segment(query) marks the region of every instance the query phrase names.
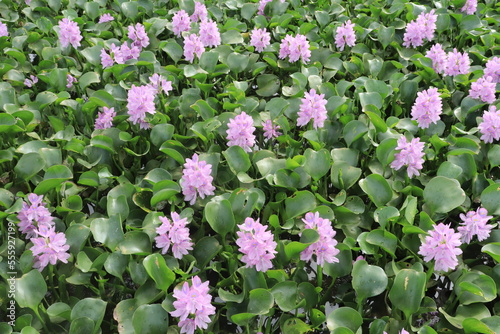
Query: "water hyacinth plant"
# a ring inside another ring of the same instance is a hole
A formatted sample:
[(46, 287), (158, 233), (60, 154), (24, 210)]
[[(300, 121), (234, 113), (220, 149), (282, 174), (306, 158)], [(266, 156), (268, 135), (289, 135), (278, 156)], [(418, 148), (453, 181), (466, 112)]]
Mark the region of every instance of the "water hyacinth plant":
[(190, 333), (338, 333), (500, 333), (500, 234), (497, 223), (500, 212), (500, 55), (498, 30), (500, 9), (496, 1), (443, 0), (437, 1), (356, 1), (242, 0), (103, 1), (3, 0), (0, 4), (0, 296), (0, 333), (15, 333)]

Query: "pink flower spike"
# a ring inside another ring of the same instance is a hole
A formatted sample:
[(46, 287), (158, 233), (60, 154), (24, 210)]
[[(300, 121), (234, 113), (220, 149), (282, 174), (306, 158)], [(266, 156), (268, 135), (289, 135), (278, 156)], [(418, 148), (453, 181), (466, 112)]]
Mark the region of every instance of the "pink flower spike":
[(172, 21), (172, 29), (174, 33), (177, 37), (180, 37), (182, 32), (191, 30), (191, 20), (189, 16), (186, 11), (182, 10), (180, 10), (173, 16)]
[(300, 259), (306, 261), (311, 261), (313, 255), (315, 255), (317, 264), (322, 266), (325, 262), (330, 263), (337, 263), (340, 261), (335, 257), (340, 251), (335, 247), (338, 243), (334, 238), (336, 234), (332, 227), (332, 223), (330, 220), (321, 218), (318, 212), (314, 213), (308, 212), (302, 220), (305, 224), (305, 229), (313, 229), (317, 231), (319, 235), (319, 240), (316, 242), (308, 246), (305, 250), (301, 252)]
[(438, 120), (440, 120), (440, 116), (442, 112), (442, 101), (437, 89), (438, 88), (432, 87), (428, 89), (417, 93), (417, 98), (413, 106), (411, 111), (412, 119), (417, 121), (419, 127), (424, 129), (429, 127), (430, 123), (437, 123)]
[(203, 53), (204, 53), (205, 49), (204, 45), (200, 39), (196, 34), (190, 34), (184, 38), (184, 57), (191, 63), (193, 63), (194, 58), (195, 54), (199, 59)]
[(306, 126), (313, 118), (313, 127), (316, 129), (324, 127), (324, 122), (327, 118), (327, 112), (326, 107), (327, 101), (324, 97), (324, 94), (317, 94), (315, 89), (311, 89), (310, 91), (305, 93), (304, 97), (301, 101), (300, 109), (298, 113), (297, 126)]
[(484, 71), (484, 77), (488, 77), (488, 76), (492, 77), (492, 81), (496, 83), (500, 83), (500, 57), (493, 57), (486, 63)]
[(219, 30), (215, 21), (211, 20), (205, 20), (200, 23), (199, 33), (201, 42), (203, 43), (204, 47), (216, 47), (221, 44), (221, 36)]
[(196, 1), (195, 2), (195, 8), (194, 13), (190, 16), (191, 21), (196, 22), (203, 21), (207, 19), (208, 17), (208, 12), (206, 7), (203, 3)]
[(262, 124), (264, 132), (264, 136), (267, 140), (271, 140), (272, 138), (276, 138), (282, 134), (282, 133), (277, 130), (281, 128), (280, 127), (279, 125), (274, 125), (272, 121), (272, 120), (269, 119), (262, 123)]
[(256, 52), (263, 52), (266, 47), (270, 45), (270, 41), (271, 37), (269, 32), (266, 31), (266, 29), (260, 29), (254, 28), (251, 33), (250, 45), (255, 47)]
[(80, 42), (83, 38), (81, 34), (80, 29), (77, 23), (70, 20), (64, 17), (59, 23), (59, 40), (63, 48), (67, 47), (71, 44), (75, 49), (81, 45)]
[(470, 61), (469, 57), (467, 53), (461, 53), (454, 49), (453, 52), (448, 52), (447, 57), (447, 62), (445, 68), (445, 75), (451, 76), (455, 76), (461, 74), (468, 74), (470, 69)]
[(98, 23), (103, 23), (110, 22), (114, 20), (114, 18), (111, 14), (107, 13), (106, 13), (102, 15), (101, 15), (99, 20)]
[(138, 47), (139, 49), (147, 47), (149, 44), (149, 38), (146, 33), (145, 28), (142, 24), (138, 23), (136, 25), (132, 25), (128, 27), (128, 37), (133, 41), (132, 45)]
[(244, 112), (243, 112), (229, 121), (227, 132), (228, 146), (239, 146), (243, 148), (246, 152), (251, 152), (252, 148), (255, 144), (255, 136), (254, 134), (255, 128), (253, 125), (253, 121), (252, 117), (248, 115)]
[(484, 208), (479, 208), (475, 211), (469, 211), (466, 215), (460, 214), (462, 221), (459, 225), (458, 230), (462, 236), (461, 239), (462, 242), (469, 244), (474, 236), (477, 236), (478, 241), (482, 241), (488, 238), (490, 234), (491, 230), (495, 226), (487, 224), (490, 219), (494, 217), (488, 215), (488, 211)]
[(495, 140), (500, 140), (500, 111), (494, 106), (490, 106), (489, 111), (485, 111), (482, 117), (482, 121), (478, 127), (482, 135), (481, 138), (485, 143), (491, 143)]
[(423, 168), (424, 159), (423, 158), (425, 154), (423, 151), (424, 147), (424, 143), (417, 138), (413, 138), (409, 143), (404, 136), (400, 136), (402, 137), (398, 138), (396, 150), (399, 150), (399, 152), (395, 154), (395, 159), (392, 161), (390, 166), (396, 170), (400, 170), (403, 166), (407, 166), (407, 173), (409, 178), (411, 178), (415, 175), (420, 175), (419, 171)]
[(41, 271), (49, 264), (55, 265), (58, 260), (66, 264), (70, 255), (67, 251), (69, 250), (70, 246), (66, 244), (66, 239), (65, 234), (60, 232), (56, 233), (54, 226), (50, 226), (42, 225), (34, 232), (41, 237), (35, 238), (30, 238), (33, 245), (30, 249), (32, 252), (35, 259), (35, 263), (33, 267)]
[(277, 244), (273, 239), (273, 235), (266, 227), (259, 223), (259, 218), (256, 221), (251, 218), (246, 218), (244, 224), (238, 225), (240, 231), (236, 232), (238, 237), (236, 243), (239, 247), (239, 251), (244, 254), (240, 261), (246, 264), (247, 268), (255, 266), (257, 271), (265, 272), (273, 267), (271, 260), (275, 257)]
[(94, 124), (95, 129), (104, 129), (111, 128), (113, 125), (113, 119), (116, 115), (116, 113), (113, 108), (103, 107), (103, 111), (98, 113), (98, 116), (95, 121), (95, 126)]
[(130, 116), (130, 121), (134, 124), (139, 124), (141, 128), (147, 128), (146, 113), (155, 114), (156, 112), (154, 100), (155, 95), (153, 89), (146, 85), (142, 86), (138, 86), (132, 85), (132, 88), (128, 91), (127, 105), (128, 113)]
[(183, 175), (180, 181), (182, 192), (185, 197), (185, 201), (189, 201), (191, 205), (195, 204), (198, 195), (203, 198), (208, 195), (214, 195), (213, 177), (211, 175), (212, 165), (204, 161), (200, 161), (198, 155), (195, 153), (191, 159), (186, 159), (186, 163), (184, 164)]
[(496, 84), (491, 76), (486, 77), (482, 77), (477, 80), (471, 84), (471, 88), (469, 91), (470, 98), (479, 99), (483, 102), (490, 104), (494, 102), (496, 99), (495, 95), (496, 91)]
[(457, 256), (462, 254), (462, 250), (459, 248), (461, 244), (461, 234), (454, 231), (449, 225), (441, 224), (435, 225), (433, 230), (429, 231), (429, 236), (426, 236), (424, 241), (420, 247), (418, 254), (423, 255), (424, 257), (424, 261), (429, 262), (435, 259), (435, 271), (447, 271), (455, 269), (458, 264)]
[(36, 236), (36, 230), (43, 226), (48, 226), (46, 227), (54, 226), (54, 222), (50, 212), (45, 206), (42, 202), (43, 196), (32, 193), (28, 195), (28, 200), (31, 205), (28, 205), (28, 203), (23, 201), (22, 208), (17, 216), (20, 221), (18, 226), (21, 233), (26, 234), (26, 238), (32, 238)]
[(8, 36), (8, 29), (6, 24), (2, 22), (0, 22), (0, 37)]
[(161, 216), (159, 218), (162, 223), (162, 225), (155, 229), (158, 235), (155, 239), (157, 248), (162, 248), (162, 254), (166, 254), (171, 244), (172, 246), (172, 251), (175, 258), (180, 259), (189, 252), (192, 248), (193, 243), (192, 242), (189, 234), (189, 230), (186, 226), (188, 223), (187, 218), (180, 218), (179, 214), (175, 212), (171, 213), (172, 222), (167, 217)]
[(467, 0), (465, 4), (461, 9), (461, 12), (465, 12), (466, 14), (471, 15), (475, 14), (475, 13), (477, 9), (477, 0)]
[(345, 46), (353, 47), (355, 44), (356, 37), (353, 27), (354, 29), (355, 24), (350, 22), (352, 20), (348, 20), (336, 29), (335, 43), (338, 49), (339, 47), (340, 51), (343, 51)]

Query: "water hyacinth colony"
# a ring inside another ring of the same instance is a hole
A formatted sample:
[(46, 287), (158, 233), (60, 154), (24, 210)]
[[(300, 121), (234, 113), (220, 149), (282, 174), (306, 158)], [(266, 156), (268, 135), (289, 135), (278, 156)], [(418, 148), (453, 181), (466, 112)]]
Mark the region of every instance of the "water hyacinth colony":
[(262, 0), (246, 1), (107, 1), (3, 0), (0, 4), (0, 237), (0, 333), (254, 333), (389, 333), (500, 333), (500, 232), (496, 223), (500, 212), (500, 32), (500, 5), (495, 0), (389, 1)]

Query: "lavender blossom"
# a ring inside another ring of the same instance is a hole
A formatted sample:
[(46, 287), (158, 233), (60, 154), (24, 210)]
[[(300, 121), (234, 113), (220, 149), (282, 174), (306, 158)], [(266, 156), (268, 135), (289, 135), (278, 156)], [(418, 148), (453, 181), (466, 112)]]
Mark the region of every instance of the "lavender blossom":
[(491, 230), (494, 226), (487, 224), (490, 219), (494, 217), (488, 215), (488, 211), (484, 208), (478, 208), (477, 211), (469, 211), (466, 215), (460, 214), (462, 221), (459, 225), (458, 230), (461, 235), (461, 241), (469, 244), (473, 237), (476, 235), (479, 241), (483, 241), (489, 237)]
[(24, 83), (27, 87), (31, 88), (32, 86), (38, 82), (38, 77), (34, 76), (35, 75), (30, 75), (30, 76), (29, 80), (27, 77), (24, 82)]
[(156, 73), (149, 77), (150, 82), (151, 83), (147, 85), (152, 88), (156, 93), (160, 93), (162, 90), (168, 96), (168, 92), (172, 90), (172, 83), (171, 81), (167, 81), (164, 77)]
[(315, 255), (317, 264), (321, 266), (326, 262), (331, 263), (339, 262), (336, 256), (340, 251), (336, 248), (337, 242), (334, 238), (336, 234), (332, 227), (332, 223), (330, 220), (321, 218), (318, 212), (314, 213), (310, 212), (305, 215), (305, 219), (301, 219), (305, 224), (305, 229), (313, 229), (317, 231), (319, 235), (319, 240), (308, 246), (305, 250), (301, 252), (300, 259), (306, 261), (311, 261), (312, 256)]
[(95, 129), (104, 129), (111, 128), (113, 125), (113, 119), (116, 115), (116, 113), (113, 108), (103, 107), (103, 111), (98, 113), (98, 116), (95, 121), (95, 126), (94, 124)]
[(421, 128), (428, 128), (431, 123), (437, 123), (438, 120), (440, 120), (440, 116), (442, 112), (442, 101), (437, 89), (438, 88), (432, 87), (428, 89), (417, 93), (417, 98), (412, 108), (411, 114), (413, 120), (417, 120), (418, 126)]
[(41, 237), (33, 237), (30, 241), (34, 244), (30, 249), (32, 252), (35, 259), (35, 262), (33, 267), (41, 271), (49, 264), (55, 265), (58, 260), (66, 264), (70, 255), (67, 251), (69, 250), (70, 246), (66, 244), (66, 238), (64, 233), (60, 232), (56, 233), (54, 226), (40, 225), (36, 231), (34, 232)]
[(155, 239), (157, 248), (162, 248), (162, 254), (166, 254), (171, 244), (172, 246), (172, 251), (175, 258), (180, 259), (194, 248), (192, 246), (193, 244), (189, 234), (189, 230), (186, 226), (188, 223), (187, 218), (180, 218), (179, 214), (175, 212), (171, 213), (172, 223), (166, 216), (160, 216), (159, 218), (162, 223), (162, 225), (155, 229), (158, 235)]
[(270, 45), (270, 42), (271, 38), (270, 33), (265, 30), (267, 29), (260, 29), (254, 28), (251, 33), (250, 36), (250, 45), (255, 47), (256, 52), (263, 52), (266, 47)]
[(80, 42), (83, 38), (77, 23), (70, 20), (64, 17), (59, 23), (59, 38), (62, 48), (68, 47), (71, 44), (75, 49), (81, 45)]
[(485, 111), (482, 117), (482, 121), (478, 127), (482, 135), (481, 138), (485, 143), (491, 143), (495, 140), (500, 140), (500, 111), (494, 106), (490, 106), (489, 111)]
[(309, 93), (307, 91), (304, 96), (304, 97), (301, 101), (300, 109), (298, 113), (297, 126), (304, 126), (308, 124), (311, 119), (313, 119), (313, 126), (315, 129), (324, 127), (324, 122), (327, 118), (327, 112), (326, 107), (327, 101), (324, 97), (324, 94), (316, 94), (316, 89), (311, 89)]
[(154, 91), (150, 87), (146, 86), (138, 86), (132, 85), (132, 88), (128, 91), (127, 105), (128, 113), (133, 124), (139, 124), (141, 128), (148, 128), (148, 123), (146, 123), (146, 113), (152, 114), (156, 114), (154, 99)]
[(496, 83), (500, 83), (500, 57), (493, 57), (492, 59), (488, 60), (488, 61), (485, 66), (484, 72), (484, 76), (487, 77), (489, 76), (492, 77), (492, 81)]
[(3, 37), (8, 36), (8, 29), (6, 24), (2, 22), (0, 22), (0, 37)]
[(106, 13), (102, 15), (101, 15), (99, 20), (98, 23), (103, 23), (110, 22), (114, 20), (114, 18), (111, 14), (107, 13)]
[(244, 112), (243, 112), (234, 118), (229, 121), (227, 132), (228, 146), (234, 146), (236, 145), (241, 147), (247, 152), (251, 152), (252, 148), (255, 144), (255, 136), (254, 134), (255, 128), (253, 125), (253, 121), (252, 117), (248, 115)]
[(453, 52), (449, 52), (447, 56), (447, 62), (445, 68), (445, 75), (451, 76), (455, 76), (461, 74), (468, 74), (470, 69), (470, 61), (469, 57), (467, 53), (460, 53), (454, 48)]
[(170, 315), (174, 317), (178, 317), (180, 320), (178, 324), (181, 328), (180, 333), (194, 334), (196, 328), (202, 329), (206, 329), (211, 320), (208, 316), (215, 314), (215, 308), (211, 303), (212, 296), (209, 293), (208, 281), (203, 283), (197, 275), (192, 278), (191, 288), (187, 282), (184, 282), (181, 289), (177, 288), (174, 289), (173, 297), (177, 300), (173, 302), (175, 310), (170, 312)]
[(149, 38), (146, 33), (145, 28), (142, 24), (138, 23), (134, 26), (135, 25), (130, 25), (128, 28), (128, 37), (133, 41), (132, 45), (138, 47), (139, 49), (147, 47), (149, 44)]
[(192, 63), (194, 59), (194, 55), (196, 55), (199, 59), (205, 50), (204, 45), (196, 34), (191, 34), (184, 38), (184, 56), (188, 61)]
[(477, 0), (467, 0), (465, 4), (461, 9), (461, 12), (465, 12), (466, 14), (471, 15), (475, 14), (475, 13), (477, 9)]
[(282, 134), (277, 130), (281, 128), (280, 127), (279, 125), (274, 125), (272, 121), (272, 120), (269, 119), (262, 123), (262, 124), (264, 132), (264, 136), (267, 140), (271, 140), (272, 138), (276, 138)]
[(251, 218), (246, 218), (244, 224), (238, 225), (241, 230), (236, 232), (238, 237), (236, 243), (239, 247), (239, 251), (244, 254), (241, 260), (248, 267), (255, 266), (257, 271), (265, 272), (272, 267), (272, 260), (277, 252), (276, 249), (277, 244), (273, 239), (273, 235), (266, 227), (259, 223), (259, 218), (256, 221)]
[(185, 201), (189, 201), (191, 206), (195, 203), (198, 194), (202, 199), (209, 195), (214, 195), (213, 177), (211, 175), (212, 165), (204, 161), (199, 161), (199, 156), (195, 153), (191, 159), (186, 159), (186, 163), (184, 165), (183, 175), (180, 181), (182, 192), (185, 197)]
[(441, 74), (445, 72), (447, 63), (447, 56), (446, 52), (442, 49), (442, 46), (438, 43), (433, 46), (432, 46), (428, 52), (424, 55), (432, 60), (432, 66), (436, 73)]
[(495, 94), (496, 90), (496, 84), (493, 80), (491, 76), (486, 77), (480, 77), (477, 81), (472, 83), (469, 92), (470, 97), (475, 99), (479, 99), (483, 102), (491, 104), (496, 100)]
[(70, 89), (71, 88), (73, 87), (73, 84), (77, 82), (77, 79), (70, 74), (67, 74), (67, 83), (66, 88)]
[(434, 259), (435, 261), (435, 271), (446, 271), (455, 269), (458, 264), (457, 256), (462, 254), (462, 250), (459, 248), (461, 244), (460, 237), (461, 239), (461, 234), (454, 231), (449, 224), (447, 225), (441, 223), (434, 226), (433, 230), (429, 231), (429, 236), (425, 237), (425, 241), (421, 245), (418, 253), (424, 256), (424, 261), (429, 262)]
[(203, 43), (204, 47), (215, 47), (221, 44), (221, 38), (219, 30), (215, 21), (211, 20), (205, 20), (200, 23), (199, 33), (201, 42)]
[(103, 67), (103, 69), (114, 65), (114, 61), (112, 57), (108, 54), (104, 48), (102, 48), (100, 54), (101, 59), (101, 63)]
[(390, 166), (396, 170), (400, 170), (403, 166), (407, 166), (407, 173), (409, 178), (411, 178), (415, 175), (420, 175), (419, 171), (423, 168), (424, 159), (423, 158), (425, 154), (423, 151), (424, 147), (424, 143), (417, 138), (413, 138), (409, 143), (404, 136), (398, 138), (396, 150), (401, 151), (395, 154), (395, 158), (392, 162)]
[(191, 30), (191, 20), (189, 16), (186, 11), (182, 10), (180, 10), (173, 16), (172, 21), (172, 29), (174, 33), (177, 37), (180, 37), (182, 32)]
[(433, 39), (433, 36), (436, 29), (437, 16), (434, 9), (433, 9), (428, 13), (422, 13), (418, 16), (416, 20), (417, 24), (421, 27), (422, 30), (421, 30), (426, 39), (430, 41)]
[(356, 37), (353, 27), (354, 29), (355, 24), (350, 22), (352, 20), (348, 20), (336, 29), (335, 43), (338, 49), (339, 47), (340, 51), (343, 51), (346, 44), (347, 45), (352, 48), (355, 44)]
[(208, 17), (208, 12), (206, 7), (203, 3), (196, 1), (193, 3), (195, 4), (195, 8), (194, 13), (190, 16), (191, 21), (196, 22), (203, 21), (207, 19)]
[(26, 239), (32, 238), (36, 236), (36, 230), (43, 226), (50, 227), (54, 225), (53, 217), (51, 215), (49, 211), (42, 202), (43, 196), (30, 193), (28, 196), (28, 200), (31, 205), (28, 205), (28, 203), (23, 201), (22, 208), (17, 216), (20, 221), (18, 226), (21, 233), (26, 234)]
[(264, 15), (265, 6), (270, 2), (272, 2), (272, 0), (259, 0), (258, 12), (258, 15)]
[(437, 16), (434, 12), (432, 9), (428, 14), (422, 13), (418, 16), (416, 20), (411, 21), (407, 26), (403, 39), (404, 41), (403, 46), (407, 47), (415, 47), (423, 45), (424, 39), (431, 41), (433, 37), (436, 27)]
[(310, 60), (311, 52), (309, 49), (310, 45), (305, 35), (298, 34), (294, 37), (288, 35), (283, 39), (281, 43), (280, 48), (279, 58), (282, 59), (289, 57), (289, 61), (292, 63), (298, 61), (301, 57), (304, 64)]

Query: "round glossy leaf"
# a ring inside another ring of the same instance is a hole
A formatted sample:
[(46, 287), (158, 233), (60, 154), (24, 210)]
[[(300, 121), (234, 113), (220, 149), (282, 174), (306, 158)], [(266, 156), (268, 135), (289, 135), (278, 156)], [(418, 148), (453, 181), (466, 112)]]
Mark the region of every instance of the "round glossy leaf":
[(423, 195), (425, 201), (433, 212), (442, 213), (447, 213), (462, 204), (465, 200), (465, 193), (457, 180), (446, 178), (448, 177), (437, 176), (430, 180), (425, 187)]
[(495, 282), (490, 276), (477, 272), (469, 272), (459, 279), (458, 283), (455, 287), (455, 291), (462, 305), (466, 305), (479, 302), (486, 303), (495, 299), (497, 295), (497, 290)]
[(331, 169), (331, 178), (333, 186), (339, 189), (348, 189), (357, 183), (363, 171), (360, 168), (354, 167), (348, 163), (343, 161), (339, 161), (334, 163)]
[(308, 191), (297, 191), (293, 196), (285, 200), (286, 214), (287, 219), (290, 219), (306, 213), (312, 210), (316, 207), (316, 200), (315, 195)]
[(276, 303), (281, 310), (285, 312), (288, 312), (297, 308), (297, 283), (292, 281), (286, 281), (278, 283), (271, 288), (271, 292), (273, 296)]
[(175, 274), (166, 264), (164, 257), (157, 253), (146, 256), (148, 257), (143, 260), (143, 264), (148, 274), (156, 283), (156, 287), (160, 290), (167, 291), (170, 285), (174, 282), (175, 278)]
[[(268, 97), (272, 96), (276, 93), (278, 92), (280, 85), (280, 81), (278, 77), (272, 74), (262, 74), (257, 77), (257, 84), (258, 88), (256, 91), (257, 95), (264, 97)], [(245, 56), (245, 58), (247, 58), (248, 59), (249, 58)]]
[(352, 274), (353, 279), (352, 282), (353, 287), (356, 292), (359, 301), (366, 300), (364, 299), (378, 295), (385, 291), (388, 283), (388, 277), (381, 267), (370, 265), (364, 260), (359, 260), (354, 263)]
[(394, 257), (397, 245), (397, 237), (393, 234), (385, 230), (377, 229), (369, 232), (366, 238), (366, 242), (381, 248), (387, 252)]
[(109, 254), (104, 263), (104, 267), (107, 272), (112, 275), (121, 279), (124, 272), (127, 266), (129, 260), (129, 256), (126, 256), (118, 252), (114, 252), (110, 254)]
[(486, 324), (479, 320), (474, 318), (466, 318), (462, 323), (463, 328), (465, 333), (478, 333), (491, 334), (495, 334), (498, 333), (489, 328)]
[(47, 313), (52, 323), (59, 323), (65, 321), (69, 321), (71, 318), (71, 307), (65, 303), (60, 302), (56, 302), (48, 307), (47, 309)]
[(235, 226), (235, 221), (231, 205), (228, 200), (222, 199), (224, 200), (217, 201), (213, 200), (207, 203), (204, 210), (204, 214), (206, 218), (212, 229), (223, 237), (228, 233), (233, 231)]
[(357, 120), (353, 120), (348, 123), (344, 128), (343, 132), (344, 138), (347, 144), (347, 146), (351, 146), (352, 143), (359, 139), (365, 134), (368, 132), (368, 127), (362, 122)]
[(425, 293), (425, 290), (427, 281), (426, 274), (412, 269), (403, 269), (397, 273), (392, 287), (389, 293), (389, 298), (393, 306), (403, 311), (407, 320), (414, 313), (418, 311)]
[(101, 299), (91, 298), (86, 298), (79, 301), (74, 305), (71, 314), (72, 322), (79, 318), (88, 318), (92, 320), (95, 325), (94, 332), (99, 328), (104, 317), (107, 303)]
[(237, 145), (235, 145), (230, 147), (225, 151), (223, 153), (224, 156), (229, 165), (230, 169), (236, 174), (240, 172), (246, 172), (251, 166), (251, 162), (247, 152), (244, 151), (243, 148)]
[(71, 334), (85, 334), (92, 333), (94, 332), (95, 324), (93, 320), (87, 317), (81, 317), (74, 319), (71, 323), (71, 324), (69, 332)]
[(19, 160), (17, 164), (14, 168), (14, 170), (18, 177), (25, 180), (29, 180), (36, 174), (43, 169), (44, 165), (44, 159), (38, 153), (32, 152), (34, 153), (28, 153), (23, 155)]
[(67, 229), (65, 233), (66, 237), (66, 244), (70, 246), (70, 252), (75, 255), (82, 250), (84, 245), (87, 240), (90, 233), (90, 228), (82, 224), (73, 224)]
[(267, 314), (272, 307), (274, 303), (273, 295), (266, 289), (258, 288), (250, 291), (247, 312), (253, 314)]
[(108, 219), (103, 218), (99, 218), (92, 220), (90, 226), (93, 236), (96, 241), (106, 245), (109, 249), (114, 250), (119, 243), (123, 240), (124, 236), (120, 220), (117, 216), (113, 216)]
[(47, 291), (47, 287), (46, 282), (41, 273), (37, 270), (34, 269), (29, 272), (16, 280), (16, 293), (13, 295), (20, 308), (28, 307), (34, 310), (38, 308), (38, 306), (45, 295)]
[(330, 331), (334, 331), (335, 329), (344, 327), (350, 329), (354, 334), (362, 324), (363, 320), (360, 314), (355, 310), (349, 307), (341, 307), (332, 311), (327, 317), (327, 326)]
[(498, 263), (500, 263), (500, 242), (492, 242), (494, 243), (490, 243), (482, 247), (481, 251), (489, 255)]
[(328, 275), (334, 278), (341, 277), (348, 275), (351, 271), (352, 267), (352, 252), (350, 248), (344, 244), (337, 244), (336, 248), (341, 251), (335, 256), (340, 262), (329, 263), (325, 263), (323, 267), (324, 267), (324, 272)]
[(496, 215), (500, 215), (500, 184), (493, 184), (484, 189), (481, 195), (481, 202), (484, 207), (488, 212), (488, 214)]
[(152, 248), (150, 239), (147, 233), (137, 231), (129, 231), (124, 236), (124, 240), (121, 241), (118, 246), (122, 254), (126, 255), (135, 254), (139, 255), (143, 255), (151, 253)]
[(313, 329), (303, 321), (297, 318), (292, 318), (286, 320), (281, 327), (282, 333), (295, 334), (304, 334), (309, 332)]
[(204, 268), (219, 252), (222, 248), (218, 240), (214, 237), (204, 237), (197, 242), (194, 247), (193, 254), (197, 261), (197, 266), (200, 268)]
[(133, 327), (136, 334), (148, 334), (165, 333), (168, 328), (168, 320), (169, 316), (167, 312), (163, 309), (162, 305), (158, 304), (154, 304), (150, 305), (142, 305), (137, 308), (133, 315), (132, 320)]
[(379, 207), (383, 206), (392, 199), (393, 193), (391, 188), (389, 184), (385, 178), (378, 174), (372, 174), (361, 180), (360, 179), (359, 184), (361, 188), (369, 197), (376, 206)]
[(325, 149), (322, 149), (317, 152), (309, 148), (304, 153), (305, 158), (304, 169), (314, 180), (318, 180), (325, 175), (329, 170), (331, 161), (329, 152)]

